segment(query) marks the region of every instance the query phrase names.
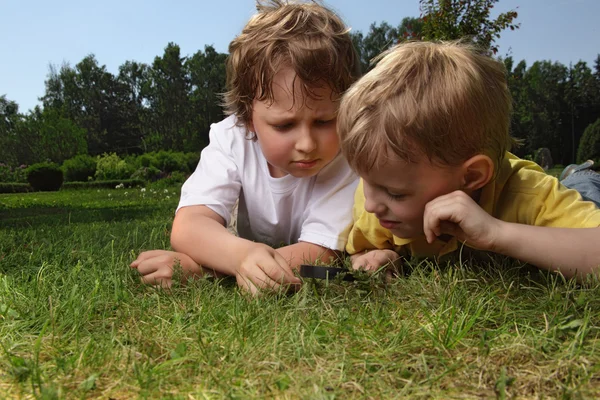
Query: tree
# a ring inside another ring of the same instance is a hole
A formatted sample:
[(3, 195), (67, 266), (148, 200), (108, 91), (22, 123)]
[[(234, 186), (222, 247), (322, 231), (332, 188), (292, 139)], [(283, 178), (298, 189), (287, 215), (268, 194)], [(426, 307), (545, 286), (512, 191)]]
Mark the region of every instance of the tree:
[(211, 124), (220, 120), (224, 115), (221, 106), (220, 94), (224, 93), (226, 80), (225, 62), (227, 55), (218, 52), (211, 46), (205, 46), (204, 53), (200, 50), (187, 60), (185, 66), (190, 78), (190, 105), (191, 111), (189, 122), (191, 129), (191, 134), (187, 139), (184, 145), (184, 151), (195, 151), (208, 144), (208, 135)]
[(592, 124), (591, 124), (586, 128), (581, 140), (578, 151), (577, 158), (578, 162), (583, 162), (588, 159), (592, 159), (599, 163), (600, 159), (600, 119), (598, 119)]
[(394, 27), (385, 22), (378, 24), (373, 23), (370, 27), (369, 31), (365, 37), (361, 32), (352, 33), (352, 38), (360, 59), (362, 71), (367, 73), (373, 66), (372, 60), (383, 52), (401, 41), (420, 38), (423, 23), (421, 19), (417, 18), (405, 17), (398, 27)]
[(31, 164), (41, 161), (50, 161), (60, 163), (78, 154), (87, 154), (86, 131), (61, 114), (60, 110), (50, 108), (42, 110), (38, 105), (34, 110), (23, 118), (15, 129), (18, 143), (14, 150), (20, 164)]
[(186, 58), (181, 56), (179, 46), (170, 42), (165, 49), (162, 57), (155, 57), (149, 74), (150, 82), (148, 90), (150, 134), (146, 141), (149, 150), (167, 149), (172, 150), (183, 150), (185, 138), (188, 134), (189, 127), (187, 123), (190, 110), (188, 97), (190, 82), (184, 66)]
[(424, 40), (453, 40), (469, 38), (481, 48), (489, 50), (496, 55), (498, 48), (493, 43), (500, 37), (500, 32), (506, 29), (518, 29), (520, 25), (513, 22), (519, 14), (514, 10), (499, 14), (495, 20), (490, 20), (490, 13), (494, 6), (499, 0), (420, 0), (421, 16), (423, 20), (422, 35)]
[(16, 144), (16, 140), (15, 129), (21, 118), (21, 116), (18, 112), (18, 104), (14, 101), (8, 100), (4, 94), (0, 98), (0, 163), (13, 164), (13, 165), (17, 163), (16, 157), (14, 151)]

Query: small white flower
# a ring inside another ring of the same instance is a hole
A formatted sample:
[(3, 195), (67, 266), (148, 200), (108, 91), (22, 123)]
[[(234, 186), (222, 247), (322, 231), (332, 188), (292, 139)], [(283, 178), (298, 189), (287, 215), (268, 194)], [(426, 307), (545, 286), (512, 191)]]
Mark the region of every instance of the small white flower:
[(164, 193), (169, 193), (168, 189), (164, 189)]
[(170, 199), (170, 195), (169, 197), (167, 194), (166, 199)]
[(111, 197), (113, 195), (110, 193), (108, 193), (108, 197)]
[(143, 193), (146, 192), (146, 188), (141, 188), (141, 190), (139, 190)]
[(128, 194), (127, 190), (124, 194), (126, 197)]

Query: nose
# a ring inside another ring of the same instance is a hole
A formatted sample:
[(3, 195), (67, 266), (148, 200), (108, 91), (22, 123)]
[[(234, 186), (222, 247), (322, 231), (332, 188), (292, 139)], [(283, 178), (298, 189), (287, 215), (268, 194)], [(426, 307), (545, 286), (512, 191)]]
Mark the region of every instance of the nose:
[(380, 215), (385, 213), (386, 209), (386, 205), (381, 201), (377, 195), (377, 191), (370, 187), (368, 184), (364, 183), (363, 191), (365, 198), (365, 203), (364, 207), (366, 211), (373, 214)]
[(314, 138), (313, 133), (310, 127), (303, 127), (300, 132), (298, 138), (296, 142), (296, 150), (302, 153), (310, 153), (314, 151), (317, 147), (317, 143)]

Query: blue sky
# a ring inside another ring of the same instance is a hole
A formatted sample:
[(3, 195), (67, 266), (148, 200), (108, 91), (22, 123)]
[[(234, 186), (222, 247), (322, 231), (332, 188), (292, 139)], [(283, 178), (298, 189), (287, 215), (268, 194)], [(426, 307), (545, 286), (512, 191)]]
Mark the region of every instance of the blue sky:
[[(174, 42), (181, 47), (183, 55), (190, 55), (210, 43), (220, 52), (226, 52), (229, 41), (237, 34), (254, 11), (254, 0), (173, 0), (169, 1), (147, 0), (106, 0), (93, 2), (84, 0), (1, 0), (0, 5), (0, 94), (18, 103), (22, 112), (34, 107), (44, 92), (44, 84), (49, 64), (61, 65), (64, 61), (73, 65), (92, 52), (101, 65), (105, 65), (110, 72), (117, 73), (119, 65), (128, 60), (151, 63), (155, 56), (161, 55), (168, 42)], [(499, 43), (501, 55), (511, 54), (518, 61), (524, 59), (530, 64), (537, 60), (551, 60), (567, 64), (583, 60), (590, 66), (600, 52), (600, 0), (500, 0), (496, 7), (498, 12), (517, 8), (521, 28), (515, 32), (505, 31)], [(336, 10), (350, 27), (366, 33), (371, 23), (385, 21), (396, 26), (405, 16), (419, 16), (418, 0), (325, 0), (325, 4)]]

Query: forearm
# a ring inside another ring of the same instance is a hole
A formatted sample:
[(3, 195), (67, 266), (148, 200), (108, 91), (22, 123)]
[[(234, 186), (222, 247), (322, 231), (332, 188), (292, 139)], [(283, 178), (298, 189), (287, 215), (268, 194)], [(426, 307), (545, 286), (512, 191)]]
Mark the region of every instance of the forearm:
[(300, 242), (295, 244), (286, 246), (276, 249), (278, 253), (282, 255), (284, 259), (288, 262), (290, 266), (293, 270), (297, 270), (301, 264), (311, 264), (317, 261), (325, 263), (330, 263), (338, 258), (339, 254), (337, 252), (309, 242)]
[(558, 228), (540, 227), (504, 222), (494, 250), (500, 253), (529, 263), (548, 270), (559, 270), (564, 276), (569, 278), (575, 276), (579, 279), (588, 274), (598, 272), (600, 265), (600, 228)]
[(259, 244), (235, 236), (226, 229), (222, 219), (215, 213), (207, 215), (202, 213), (181, 209), (175, 218), (171, 236), (171, 246), (176, 251), (186, 254), (199, 264), (206, 269), (229, 275), (235, 275), (238, 267), (249, 250)]

